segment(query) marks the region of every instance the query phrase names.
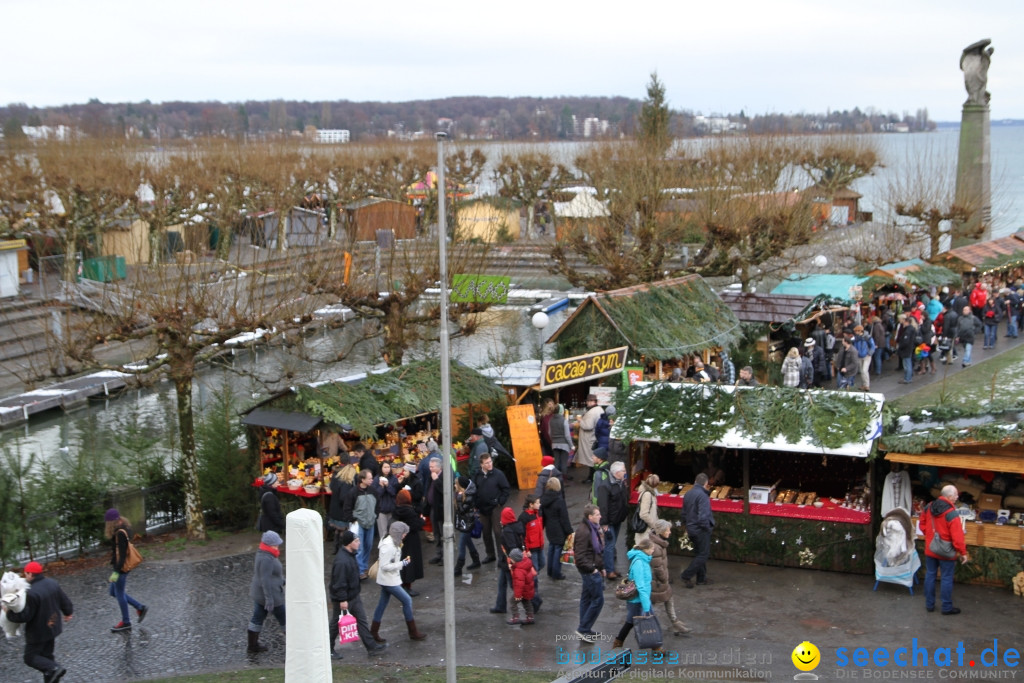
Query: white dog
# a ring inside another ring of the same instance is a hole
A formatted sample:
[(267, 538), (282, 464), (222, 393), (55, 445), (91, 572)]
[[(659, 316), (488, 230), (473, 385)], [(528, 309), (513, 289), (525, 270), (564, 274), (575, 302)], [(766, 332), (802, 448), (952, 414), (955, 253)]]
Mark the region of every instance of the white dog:
[(7, 618), (6, 611), (21, 612), (26, 606), (26, 594), (30, 586), (27, 580), (13, 572), (5, 572), (0, 580), (0, 604), (2, 608), (0, 612), (0, 627), (8, 639), (24, 634), (24, 624), (10, 622)]

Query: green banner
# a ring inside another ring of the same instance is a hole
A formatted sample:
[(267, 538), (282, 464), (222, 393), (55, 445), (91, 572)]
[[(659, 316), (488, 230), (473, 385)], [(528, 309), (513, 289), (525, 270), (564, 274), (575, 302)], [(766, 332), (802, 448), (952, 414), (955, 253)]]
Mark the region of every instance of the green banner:
[(503, 304), (507, 302), (508, 294), (511, 278), (507, 276), (496, 276), (461, 274), (455, 274), (453, 280), (450, 301), (460, 303), (474, 303)]

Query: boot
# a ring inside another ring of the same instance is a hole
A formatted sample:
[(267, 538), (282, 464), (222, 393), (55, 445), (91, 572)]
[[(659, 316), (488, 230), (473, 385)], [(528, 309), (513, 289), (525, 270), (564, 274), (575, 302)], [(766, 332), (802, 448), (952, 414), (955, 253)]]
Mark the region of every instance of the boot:
[(464, 564), (464, 559), (461, 561), (457, 561), (457, 564), (455, 565), (453, 575), (456, 577), (462, 576), (462, 572)]
[(407, 583), (402, 583), (403, 588), (410, 597), (416, 597), (420, 595), (420, 593), (416, 591), (412, 590), (412, 586), (411, 581)]
[(371, 624), (370, 632), (373, 638), (376, 643), (387, 643), (386, 639), (379, 636), (379, 629), (381, 625), (379, 621), (373, 621)]
[(406, 622), (408, 630), (408, 634), (410, 639), (416, 641), (421, 641), (426, 639), (427, 635), (418, 631), (416, 624), (414, 620), (410, 620)]
[(674, 635), (683, 635), (689, 633), (692, 629), (687, 626), (682, 622), (677, 619), (671, 622), (672, 627)]
[(613, 642), (613, 647), (621, 647), (627, 637), (633, 628), (633, 624), (629, 623), (625, 623), (620, 630), (617, 636)]
[(250, 653), (266, 652), (268, 648), (259, 643), (259, 632), (247, 630), (248, 640), (248, 646), (247, 651)]

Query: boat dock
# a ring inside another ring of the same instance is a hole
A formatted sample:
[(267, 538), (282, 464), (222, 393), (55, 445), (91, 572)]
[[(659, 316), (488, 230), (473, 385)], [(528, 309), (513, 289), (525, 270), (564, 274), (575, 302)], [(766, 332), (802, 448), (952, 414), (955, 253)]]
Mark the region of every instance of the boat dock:
[(97, 396), (108, 396), (126, 387), (132, 375), (114, 371), (103, 371), (68, 380), (0, 400), (0, 428), (5, 428), (27, 422), (31, 415), (58, 408), (70, 412), (86, 406), (89, 398)]

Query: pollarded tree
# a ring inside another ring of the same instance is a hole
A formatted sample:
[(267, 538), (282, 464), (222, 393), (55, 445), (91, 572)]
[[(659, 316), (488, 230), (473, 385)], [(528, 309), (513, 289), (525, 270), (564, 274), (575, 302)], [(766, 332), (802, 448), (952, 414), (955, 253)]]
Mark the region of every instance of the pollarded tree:
[(527, 214), (526, 231), (525, 238), (530, 239), (535, 238), (534, 222), (536, 205), (547, 198), (552, 190), (569, 174), (562, 164), (556, 162), (549, 154), (542, 152), (526, 152), (517, 154), (506, 151), (501, 157), (494, 171), (494, 178), (498, 185), (498, 194), (503, 197), (519, 201), (525, 206)]
[(896, 216), (910, 219), (910, 223), (905, 223), (899, 227), (908, 232), (908, 242), (927, 240), (928, 248), (926, 258), (937, 256), (942, 250), (943, 237), (948, 236), (950, 241), (945, 246), (949, 248), (954, 240), (968, 238), (973, 239), (980, 236), (980, 231), (972, 233), (968, 227), (977, 208), (957, 199), (953, 170), (930, 145), (909, 151), (906, 161), (900, 167), (906, 171), (891, 178), (888, 189), (888, 204)]
[(881, 164), (876, 144), (866, 136), (853, 136), (845, 135), (802, 139), (800, 152), (796, 161), (811, 178), (815, 185), (827, 199), (831, 200), (837, 191), (868, 175), (872, 175)]

